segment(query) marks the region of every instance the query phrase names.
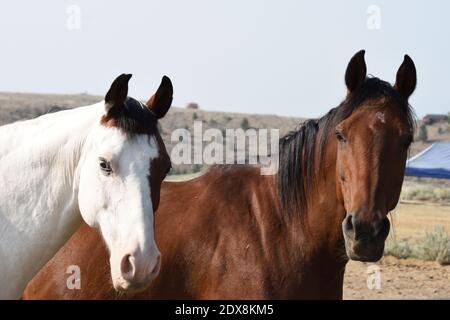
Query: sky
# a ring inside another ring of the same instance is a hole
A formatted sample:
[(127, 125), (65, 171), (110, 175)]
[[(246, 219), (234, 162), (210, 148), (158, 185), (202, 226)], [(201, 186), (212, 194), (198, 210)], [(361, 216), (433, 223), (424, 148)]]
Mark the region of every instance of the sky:
[(163, 75), (170, 76), (174, 86), (174, 106), (184, 107), (189, 102), (197, 102), (203, 110), (273, 114), (304, 117), (318, 117), (337, 105), (345, 96), (344, 74), (349, 58), (360, 49), (366, 49), (367, 72), (392, 83), (405, 54), (409, 54), (415, 62), (418, 75), (417, 90), (409, 100), (419, 117), (427, 113), (446, 113), (450, 111), (450, 2), (443, 0), (420, 1), (416, 0), (377, 1), (351, 0), (332, 1), (266, 0), (153, 0), (149, 1), (79, 0), (2, 1), (0, 5), (0, 91), (51, 93), (86, 93), (104, 95), (115, 77), (122, 73), (132, 73), (129, 95), (141, 99), (147, 99), (156, 89)]

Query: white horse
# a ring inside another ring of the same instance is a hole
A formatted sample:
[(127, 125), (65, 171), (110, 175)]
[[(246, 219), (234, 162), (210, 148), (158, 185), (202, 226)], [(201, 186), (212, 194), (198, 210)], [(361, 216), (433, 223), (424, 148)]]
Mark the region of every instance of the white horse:
[(157, 120), (165, 115), (172, 102), (173, 89), (170, 79), (165, 76), (155, 95), (145, 104), (127, 96), (129, 75), (124, 74), (115, 79), (103, 102), (88, 106), (46, 115), (31, 120), (18, 122), (0, 127), (0, 299), (19, 299), (27, 284), (33, 277), (78, 228), (83, 220), (92, 227), (99, 227), (110, 252), (110, 267), (114, 288), (121, 291), (142, 290), (157, 276), (160, 266), (160, 254), (154, 239), (154, 212), (158, 204), (161, 183), (170, 168), (170, 159), (157, 129)]

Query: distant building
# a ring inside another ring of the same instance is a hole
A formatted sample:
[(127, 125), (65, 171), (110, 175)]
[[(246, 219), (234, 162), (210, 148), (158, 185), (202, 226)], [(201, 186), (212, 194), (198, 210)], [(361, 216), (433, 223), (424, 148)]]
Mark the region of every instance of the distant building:
[(186, 107), (186, 109), (190, 109), (195, 110), (199, 109), (199, 105), (196, 103), (188, 103)]
[(448, 116), (443, 114), (428, 114), (422, 118), (422, 122), (427, 125), (431, 125), (431, 124), (448, 122)]

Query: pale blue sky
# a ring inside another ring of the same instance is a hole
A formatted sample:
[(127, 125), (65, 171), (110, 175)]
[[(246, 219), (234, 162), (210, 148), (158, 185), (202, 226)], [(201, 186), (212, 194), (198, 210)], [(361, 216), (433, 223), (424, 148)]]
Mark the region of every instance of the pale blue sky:
[[(103, 95), (116, 75), (125, 72), (134, 74), (131, 84), (130, 95), (143, 99), (148, 97), (159, 83), (161, 76), (166, 73), (173, 81), (175, 90), (174, 106), (182, 106), (191, 101), (198, 102), (203, 109), (212, 110), (317, 117), (338, 104), (345, 95), (344, 74), (348, 60), (359, 49), (366, 49), (366, 59), (370, 73), (392, 82), (406, 52), (412, 57), (418, 70), (418, 87), (410, 101), (419, 116), (429, 113), (450, 112), (450, 2), (444, 0), (424, 1), (416, 0), (379, 1), (349, 0), (345, 1), (251, 0), (154, 0), (148, 1), (76, 0), (2, 1), (0, 5), (0, 91), (42, 92), (47, 93), (74, 93), (85, 92)], [(66, 27), (67, 7), (72, 3), (81, 8), (81, 29), (71, 31)], [(377, 5), (381, 11), (381, 30), (369, 30), (366, 25), (369, 15), (366, 11), (370, 5)]]

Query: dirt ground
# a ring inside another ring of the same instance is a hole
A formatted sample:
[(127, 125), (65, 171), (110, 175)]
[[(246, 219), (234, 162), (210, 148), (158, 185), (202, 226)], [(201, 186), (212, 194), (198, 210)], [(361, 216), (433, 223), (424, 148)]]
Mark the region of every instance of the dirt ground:
[[(370, 276), (375, 274), (373, 269), (367, 268), (374, 263), (351, 262), (347, 265), (344, 283), (344, 299), (450, 299), (450, 266), (442, 266), (435, 262), (412, 259), (399, 259), (386, 255), (380, 262), (376, 264), (379, 268), (380, 280), (380, 289), (368, 289), (367, 281)], [(450, 207), (430, 204), (409, 204), (401, 203), (390, 217), (393, 227), (390, 234), (390, 239), (418, 239), (423, 236), (427, 230), (431, 230), (437, 225), (444, 226), (449, 232), (450, 228)]]
[[(380, 289), (376, 289), (372, 284), (372, 289), (368, 289), (367, 280), (369, 276), (375, 274), (367, 267), (374, 264), (350, 261), (347, 266), (344, 284), (344, 299), (446, 299), (450, 299), (450, 266), (442, 266), (435, 262), (424, 261), (412, 259), (397, 259), (393, 257), (385, 257), (377, 264), (380, 269)], [(369, 281), (369, 285), (374, 283)]]

